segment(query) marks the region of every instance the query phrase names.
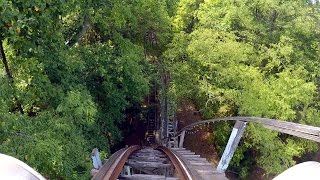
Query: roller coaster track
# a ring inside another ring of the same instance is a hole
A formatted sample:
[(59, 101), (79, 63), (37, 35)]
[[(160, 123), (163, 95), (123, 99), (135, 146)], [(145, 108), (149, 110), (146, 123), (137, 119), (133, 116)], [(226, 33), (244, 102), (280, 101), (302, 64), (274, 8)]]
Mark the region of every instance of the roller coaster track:
[(108, 160), (102, 167), (99, 171), (99, 173), (95, 174), (95, 175), (92, 179), (102, 180), (103, 179), (107, 179), (105, 180), (112, 179), (117, 179), (121, 172), (126, 161), (131, 154), (135, 151), (140, 149), (140, 146), (129, 146), (131, 147), (121, 149), (112, 155)]
[[(142, 148), (139, 146), (130, 146), (122, 149), (113, 154), (109, 159), (102, 167), (97, 174), (94, 175), (92, 179), (97, 180), (105, 180), (128, 179), (161, 179), (174, 180), (178, 179), (182, 180), (203, 179), (203, 177), (208, 177), (205, 179), (212, 179), (214, 174), (209, 174), (201, 167), (208, 167), (209, 162), (202, 162), (206, 160), (204, 160), (193, 153), (182, 148), (174, 150), (163, 146), (158, 146), (154, 148)], [(200, 166), (200, 170), (204, 170), (204, 173), (200, 174), (195, 170), (194, 166), (190, 163), (190, 159), (192, 160), (191, 162), (195, 162)], [(131, 166), (133, 169), (129, 170), (125, 167)]]
[(283, 133), (295, 136), (302, 138), (308, 139), (313, 141), (320, 142), (320, 128), (312, 126), (301, 124), (290, 122), (273, 119), (266, 118), (252, 117), (227, 117), (225, 118), (221, 118), (205, 120), (194, 123), (184, 127), (178, 131), (178, 132), (176, 136), (180, 136), (183, 131), (190, 131), (195, 128), (205, 124), (218, 122), (221, 121), (233, 121), (250, 122), (262, 124), (265, 128), (277, 131)]
[[(112, 155), (109, 159), (94, 176), (93, 179), (97, 180), (108, 179), (169, 179), (173, 180), (178, 179), (187, 180), (196, 179), (226, 179), (224, 173), (227, 168), (245, 129), (247, 123), (259, 123), (264, 127), (269, 129), (318, 142), (320, 142), (320, 128), (312, 126), (277, 120), (273, 119), (253, 117), (229, 117), (225, 118), (211, 119), (197, 122), (189, 125), (181, 129), (177, 133), (175, 138), (179, 138), (179, 148), (170, 148), (162, 146), (148, 147), (133, 146), (121, 149)], [(225, 150), (217, 167), (213, 167), (206, 159), (202, 158), (189, 150), (183, 149), (183, 140), (186, 132), (192, 131), (196, 128), (205, 124), (218, 122), (221, 121), (236, 121)]]

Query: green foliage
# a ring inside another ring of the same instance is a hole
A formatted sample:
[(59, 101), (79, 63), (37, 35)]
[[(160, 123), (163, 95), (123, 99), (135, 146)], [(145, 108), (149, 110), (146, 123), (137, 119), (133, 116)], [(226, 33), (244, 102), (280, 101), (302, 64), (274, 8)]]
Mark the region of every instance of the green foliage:
[[(0, 151), (18, 158), (35, 168), (46, 177), (52, 179), (88, 179), (91, 167), (90, 152), (95, 146), (104, 151), (104, 157), (109, 155), (109, 147), (121, 139), (121, 133), (117, 127), (125, 117), (124, 110), (134, 104), (139, 103), (148, 92), (151, 72), (149, 63), (145, 61), (145, 46), (149, 46), (143, 41), (146, 31), (155, 30), (158, 40), (159, 50), (169, 41), (170, 35), (169, 30), (170, 24), (166, 1), (139, 1), (135, 2), (109, 1), (24, 1), (20, 0), (16, 1), (2, 0), (0, 4), (0, 40), (4, 47), (9, 69), (13, 76), (13, 81), (8, 79), (2, 65), (0, 67)], [(87, 20), (90, 27), (86, 30), (82, 29)], [(18, 112), (19, 105), (24, 113)], [(155, 46), (153, 51), (159, 51)]]
[[(193, 100), (203, 113), (204, 117), (216, 117), (240, 115), (266, 117), (320, 126), (319, 90), (320, 56), (319, 7), (299, 0), (294, 1), (248, 0), (239, 1), (229, 0), (138, 0), (132, 1), (112, 0), (68, 1), (36, 0), (32, 1), (18, 0), (1, 0), (0, 5), (0, 40), (3, 45), (13, 79), (9, 79), (4, 68), (0, 65), (0, 151), (19, 158), (37, 169), (41, 173), (51, 179), (71, 179), (88, 178), (90, 167), (90, 160), (88, 156), (92, 148), (97, 147), (104, 150), (106, 157), (109, 153), (109, 147), (122, 137), (117, 127), (125, 117), (124, 111), (132, 105), (140, 102), (147, 93), (156, 68), (147, 61), (164, 62), (164, 69), (170, 73), (171, 81), (168, 94), (178, 103), (185, 98)], [(249, 125), (244, 138), (233, 159), (232, 166), (238, 169), (242, 177), (249, 171), (251, 165), (257, 164), (271, 174), (276, 174), (295, 163), (291, 158), (316, 149), (315, 144), (308, 141), (281, 135), (256, 125)], [(213, 142), (221, 154), (231, 129), (230, 124), (221, 123), (217, 125)], [(254, 158), (247, 158), (248, 154), (254, 154)]]
[(173, 21), (173, 25), (174, 27), (177, 32), (182, 31), (190, 32), (196, 22), (196, 18), (195, 15), (196, 11), (199, 7), (199, 4), (204, 0), (180, 0), (177, 7), (176, 14)]
[(79, 178), (84, 178), (89, 176), (88, 171), (85, 170), (90, 168), (90, 160), (87, 154), (90, 143), (86, 141), (83, 136), (82, 131), (78, 129), (75, 131), (73, 126), (75, 122), (70, 121), (67, 117), (60, 117), (47, 112), (43, 112), (35, 118), (31, 118), (24, 116), (12, 115), (7, 117), (6, 119), (2, 118), (1, 135), (2, 133), (0, 151), (19, 158), (21, 160), (26, 162), (47, 177), (57, 178), (62, 177), (70, 178), (74, 177)]
[[(237, 115), (266, 117), (315, 125), (319, 124), (318, 88), (319, 84), (317, 73), (320, 68), (319, 63), (319, 48), (318, 43), (320, 36), (318, 27), (319, 21), (318, 7), (312, 6), (304, 1), (256, 1), (210, 0), (200, 1), (189, 0), (180, 2), (173, 24), (176, 31), (168, 49), (164, 54), (165, 58), (173, 79), (172, 88), (176, 93), (177, 101), (186, 98), (193, 99), (201, 110), (205, 118)], [(308, 141), (281, 135), (251, 123), (246, 131), (244, 139), (240, 144), (231, 163), (233, 167), (238, 167), (238, 171), (244, 177), (252, 165), (257, 164), (270, 174), (277, 174), (295, 163), (292, 157), (298, 157), (307, 152), (315, 150), (314, 144)], [(214, 143), (221, 154), (230, 133), (230, 126), (226, 124), (218, 124), (214, 131)], [(194, 23), (190, 29), (189, 23)]]

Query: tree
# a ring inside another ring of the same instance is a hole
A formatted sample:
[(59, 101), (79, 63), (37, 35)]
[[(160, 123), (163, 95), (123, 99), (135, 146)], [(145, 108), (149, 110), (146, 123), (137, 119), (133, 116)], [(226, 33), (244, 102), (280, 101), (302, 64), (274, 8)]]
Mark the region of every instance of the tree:
[[(213, 117), (238, 115), (266, 117), (315, 125), (319, 123), (315, 117), (319, 117), (317, 94), (318, 79), (316, 74), (319, 70), (318, 59), (319, 55), (318, 48), (319, 34), (317, 9), (303, 1), (228, 1), (206, 0), (200, 4), (199, 8), (194, 13), (193, 22), (196, 22), (193, 29), (185, 29), (189, 20), (183, 20), (184, 12), (177, 12), (175, 23), (182, 24), (176, 33), (165, 55), (167, 64), (172, 74), (173, 80), (172, 91), (176, 92), (178, 100), (187, 97), (194, 100), (203, 112), (205, 117)], [(263, 129), (256, 125), (250, 125), (247, 130), (243, 141), (237, 151), (232, 163), (236, 167), (241, 167), (241, 173), (245, 176), (248, 165), (257, 164), (271, 174), (277, 174), (295, 163), (292, 159), (295, 156), (299, 156), (308, 151), (314, 150), (315, 145), (310, 142), (286, 136)], [(228, 134), (230, 130), (219, 125), (214, 133), (216, 138), (214, 142), (221, 151), (226, 143), (218, 140)], [(244, 154), (254, 154), (254, 158), (245, 157)], [(192, 4), (195, 1), (187, 1)]]
[(124, 110), (135, 103), (139, 103), (149, 90), (149, 65), (144, 58), (143, 38), (145, 29), (139, 29), (141, 23), (145, 23), (140, 19), (136, 19), (138, 13), (145, 15), (151, 14), (146, 7), (151, 7), (159, 12), (147, 28), (153, 27), (161, 30), (164, 26), (156, 26), (157, 19), (166, 19), (165, 3), (160, 9), (155, 7), (164, 2), (152, 1), (139, 1), (138, 6), (120, 1), (90, 1), (86, 2), (70, 1), (13, 1), (5, 0), (0, 2), (0, 36), (2, 51), (1, 56), (3, 64), (0, 69), (0, 107), (0, 151), (18, 158), (35, 168), (46, 177), (54, 179), (62, 178), (71, 179), (87, 179), (91, 168), (89, 154), (95, 146), (109, 154), (109, 147), (121, 139), (121, 133), (117, 127), (125, 117)]

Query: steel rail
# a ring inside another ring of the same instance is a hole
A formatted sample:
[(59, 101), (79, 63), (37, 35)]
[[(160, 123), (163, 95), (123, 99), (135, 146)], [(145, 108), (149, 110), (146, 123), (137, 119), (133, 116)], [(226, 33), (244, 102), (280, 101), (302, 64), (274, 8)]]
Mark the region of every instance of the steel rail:
[(227, 117), (225, 118), (221, 118), (205, 120), (193, 123), (184, 127), (178, 131), (176, 137), (180, 135), (182, 131), (187, 131), (192, 129), (203, 124), (210, 123), (212, 123), (222, 121), (237, 121), (252, 122), (262, 124), (265, 128), (278, 131), (279, 132), (284, 133), (303, 138), (318, 142), (320, 142), (320, 128), (312, 126), (301, 124), (273, 119), (266, 118), (250, 117)]
[(126, 161), (132, 153), (140, 149), (141, 149), (141, 147), (137, 145), (136, 145), (125, 148), (123, 148), (118, 151), (112, 155), (109, 159), (102, 167), (98, 172), (98, 173), (93, 176), (92, 180), (116, 180), (119, 176), (122, 171)]
[(195, 180), (202, 179), (198, 173), (191, 168), (190, 169), (191, 165), (186, 161), (185, 161), (183, 157), (174, 151), (166, 147), (162, 146), (159, 146), (154, 149), (159, 150), (166, 154), (172, 163), (176, 170), (178, 174), (178, 178), (181, 180)]

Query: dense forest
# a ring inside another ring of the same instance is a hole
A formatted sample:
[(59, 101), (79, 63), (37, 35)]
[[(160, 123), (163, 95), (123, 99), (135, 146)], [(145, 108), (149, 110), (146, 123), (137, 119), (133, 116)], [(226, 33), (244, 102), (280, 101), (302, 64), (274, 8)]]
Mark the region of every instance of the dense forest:
[[(90, 151), (95, 147), (101, 149), (104, 157), (110, 156), (110, 149), (124, 137), (119, 128), (125, 122), (126, 110), (137, 104), (141, 104), (150, 91), (151, 85), (159, 78), (158, 71), (166, 72), (170, 78), (167, 96), (178, 104), (187, 99), (195, 103), (204, 118), (235, 116), (252, 116), (272, 118), (320, 127), (320, 6), (316, 1), (300, 0), (133, 0), (89, 0), (85, 1), (67, 0), (0, 0), (0, 49), (1, 53), (0, 82), (0, 152), (17, 158), (25, 162), (50, 179), (88, 179), (91, 167)], [(231, 168), (243, 178), (247, 176), (253, 166), (258, 166), (268, 174), (277, 174), (295, 164), (299, 157), (318, 150), (318, 145), (310, 141), (281, 134), (263, 128), (256, 124), (250, 123), (232, 161)], [(222, 154), (233, 124), (219, 123), (214, 127), (211, 144)]]

